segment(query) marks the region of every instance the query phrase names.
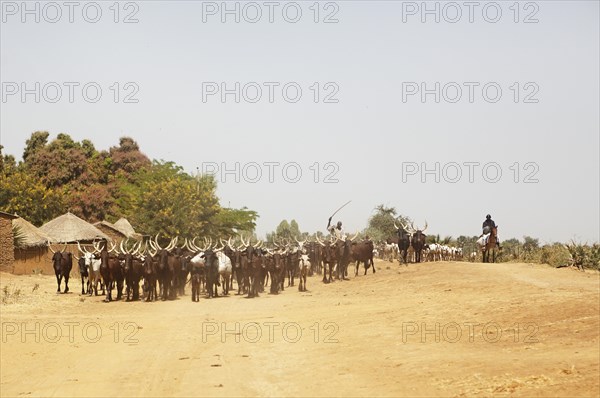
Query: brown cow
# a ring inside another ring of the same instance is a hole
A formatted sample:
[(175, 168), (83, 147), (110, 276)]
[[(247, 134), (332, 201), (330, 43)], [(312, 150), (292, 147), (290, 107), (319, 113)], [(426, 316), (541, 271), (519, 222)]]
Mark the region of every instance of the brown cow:
[(365, 271), (364, 275), (366, 275), (368, 269), (371, 265), (375, 274), (376, 270), (374, 266), (373, 255), (374, 243), (370, 240), (366, 240), (362, 242), (353, 242), (352, 247), (351, 255), (352, 261), (356, 261), (355, 276), (357, 276), (360, 262), (364, 262)]

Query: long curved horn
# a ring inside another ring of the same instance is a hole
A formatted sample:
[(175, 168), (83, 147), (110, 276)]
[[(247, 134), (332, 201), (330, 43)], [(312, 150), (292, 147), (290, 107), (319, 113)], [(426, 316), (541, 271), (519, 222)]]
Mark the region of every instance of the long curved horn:
[(425, 227), (420, 231), (424, 233), (427, 229), (428, 227), (427, 221), (425, 219)]
[(419, 229), (415, 230), (414, 224), (415, 223), (411, 222), (411, 231), (409, 231), (413, 234)]
[[(151, 248), (149, 249), (148, 250), (148, 251), (151, 257), (157, 256), (156, 255), (158, 251), (157, 248), (154, 248), (154, 252), (153, 253), (152, 248)], [(152, 240), (149, 240), (150, 244), (151, 247), (152, 245)]]
[(357, 233), (349, 240), (354, 241), (355, 238), (356, 240), (357, 235), (358, 237), (359, 232), (355, 232)]
[(159, 249), (157, 250), (165, 250), (159, 245), (158, 240), (159, 234), (160, 232), (156, 234), (154, 242), (155, 243), (157, 248)]
[(325, 244), (319, 239), (318, 235), (315, 235), (316, 240), (320, 245), (325, 246)]
[(124, 246), (126, 254), (131, 254), (131, 249), (129, 249), (129, 245), (128, 242), (129, 238), (126, 238), (125, 243), (124, 241)]
[(62, 253), (64, 253), (65, 252), (67, 247), (67, 243), (65, 243), (64, 247), (61, 252)]
[(396, 224), (395, 219), (394, 221), (394, 226), (397, 230), (400, 229)]
[(402, 227), (405, 231), (409, 231), (408, 227), (404, 222), (400, 222), (400, 223)]
[(147, 254), (148, 248), (148, 244), (142, 241), (140, 241), (140, 246), (139, 246), (141, 249), (143, 244), (143, 248), (142, 251), (138, 254), (145, 256)]
[(123, 245), (124, 245), (124, 240), (121, 240), (119, 245), (119, 249), (120, 253), (124, 254), (128, 254), (126, 250)]
[(202, 249), (201, 246), (197, 245), (195, 242), (196, 236), (190, 243), (195, 252), (199, 252), (203, 250)]
[[(137, 244), (134, 244), (133, 248), (132, 255), (137, 255), (141, 247), (142, 243), (140, 240)], [(138, 254), (142, 254), (144, 253), (140, 253)]]
[(47, 240), (47, 243), (50, 250), (53, 254), (57, 253), (53, 250), (49, 240)]
[(171, 241), (167, 247), (166, 250), (169, 251), (173, 249), (176, 245), (178, 240), (178, 236), (175, 236), (177, 237), (171, 239)]
[(110, 241), (111, 248), (107, 250), (109, 251), (107, 252), (115, 252), (116, 244), (115, 244), (111, 242)]

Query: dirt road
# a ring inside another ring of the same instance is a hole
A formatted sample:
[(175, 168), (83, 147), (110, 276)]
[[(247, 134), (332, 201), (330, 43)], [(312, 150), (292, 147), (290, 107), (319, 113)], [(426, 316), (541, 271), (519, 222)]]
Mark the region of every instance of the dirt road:
[(188, 295), (171, 302), (103, 303), (101, 297), (81, 297), (79, 280), (71, 280), (69, 295), (57, 295), (54, 277), (0, 275), (1, 293), (7, 302), (1, 306), (2, 339), (0, 357), (0, 396), (327, 396), (600, 396), (600, 274), (526, 264), (430, 263), (405, 266), (377, 260), (377, 273), (358, 277), (324, 286), (316, 276), (308, 279), (309, 292), (300, 293), (295, 286), (276, 296), (264, 294), (254, 300), (232, 295), (193, 303)]

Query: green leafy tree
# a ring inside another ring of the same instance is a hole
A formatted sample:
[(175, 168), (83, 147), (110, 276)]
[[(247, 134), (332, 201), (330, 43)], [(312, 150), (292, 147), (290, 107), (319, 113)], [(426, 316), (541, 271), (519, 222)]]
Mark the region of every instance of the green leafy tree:
[(291, 229), (289, 222), (286, 220), (282, 220), (278, 226), (276, 227), (275, 234), (279, 239), (291, 239), (292, 236)]
[(299, 226), (296, 220), (292, 219), (289, 223), (287, 220), (282, 220), (273, 232), (266, 234), (267, 242), (271, 243), (275, 243), (275, 238), (278, 241), (282, 239), (286, 239), (293, 242), (295, 238), (299, 240), (304, 238), (308, 236), (308, 234), (302, 234), (299, 228)]
[(125, 183), (120, 186), (120, 197), (117, 204), (118, 214), (125, 214), (138, 229), (151, 234), (160, 233), (165, 236), (191, 237), (196, 236), (229, 237), (239, 230), (253, 230), (258, 214), (247, 209), (224, 209), (220, 207), (216, 193), (216, 182), (212, 176), (192, 177), (185, 173), (182, 168), (171, 162), (162, 162), (154, 161), (151, 167), (138, 170), (133, 177), (134, 183)]
[(64, 199), (62, 191), (44, 186), (39, 179), (28, 174), (22, 171), (18, 171), (10, 175), (0, 178), (0, 210), (11, 213), (16, 213), (34, 224), (39, 226), (65, 212)]
[(26, 142), (26, 146), (23, 153), (23, 161), (27, 162), (31, 155), (32, 155), (39, 150), (44, 148), (47, 145), (49, 134), (47, 131), (37, 131), (32, 133), (30, 137)]
[(519, 260), (523, 251), (522, 243), (516, 238), (511, 238), (501, 242), (502, 248), (500, 259), (502, 261), (512, 261)]
[(375, 241), (383, 241), (396, 235), (396, 229), (394, 226), (395, 222), (399, 227), (401, 223), (405, 224), (410, 224), (411, 220), (407, 217), (402, 215), (398, 216), (397, 211), (394, 207), (387, 207), (381, 203), (375, 208), (376, 213), (369, 218), (367, 230), (363, 231), (371, 239)]
[(234, 237), (240, 233), (244, 234), (246, 237), (256, 229), (256, 220), (258, 216), (257, 212), (250, 210), (245, 207), (241, 209), (221, 208), (215, 216), (215, 219), (210, 230), (210, 236), (215, 236), (227, 238)]
[(15, 160), (14, 156), (10, 155), (3, 155), (3, 150), (4, 146), (0, 145), (0, 177), (9, 175), (15, 172), (17, 168), (16, 160)]

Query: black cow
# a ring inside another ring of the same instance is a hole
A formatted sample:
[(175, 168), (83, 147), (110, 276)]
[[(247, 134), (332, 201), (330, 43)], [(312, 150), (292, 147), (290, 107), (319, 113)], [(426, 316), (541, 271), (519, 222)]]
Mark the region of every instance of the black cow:
[(207, 290), (207, 298), (218, 297), (218, 286), (220, 286), (219, 280), (218, 263), (218, 259), (216, 253), (211, 249), (204, 251), (205, 267)]
[(401, 222), (401, 226), (399, 228), (394, 222), (394, 224), (397, 229), (397, 242), (401, 258), (405, 265), (407, 262), (407, 256), (408, 250), (411, 245), (411, 234), (407, 230), (406, 226), (404, 226)]
[(65, 280), (65, 288), (64, 293), (67, 293), (69, 291), (68, 284), (71, 268), (72, 270), (72, 254), (69, 252), (65, 252), (66, 248), (66, 243), (65, 248), (59, 252), (55, 252), (49, 244), (49, 247), (53, 254), (52, 260), (58, 287), (57, 289), (57, 293), (61, 292), (60, 287), (63, 277)]
[[(86, 294), (86, 286), (87, 288), (87, 292), (91, 291), (88, 268), (85, 257), (80, 257), (78, 260), (78, 264), (81, 277), (82, 286), (81, 291), (81, 295)], [(86, 283), (86, 279), (87, 277), (87, 281)]]
[(135, 257), (132, 253), (127, 253), (124, 257), (124, 264), (123, 268), (126, 284), (126, 302), (131, 300), (135, 301), (139, 300), (139, 283), (143, 275), (143, 265), (141, 260)]
[(157, 283), (157, 259), (149, 253), (144, 260), (143, 279), (144, 277), (144, 289), (146, 293), (146, 301), (152, 301), (158, 298), (156, 285)]
[(336, 242), (338, 253), (338, 258), (337, 275), (336, 279), (341, 280), (348, 280), (347, 275), (347, 269), (349, 264), (351, 260), (352, 240), (348, 237), (344, 240), (339, 240)]
[(427, 228), (427, 222), (425, 222), (425, 226), (422, 230), (418, 228), (415, 230), (413, 226), (413, 233), (411, 241), (411, 244), (414, 250), (415, 254), (415, 263), (421, 263), (421, 257), (422, 251), (426, 243), (426, 236), (424, 232)]

